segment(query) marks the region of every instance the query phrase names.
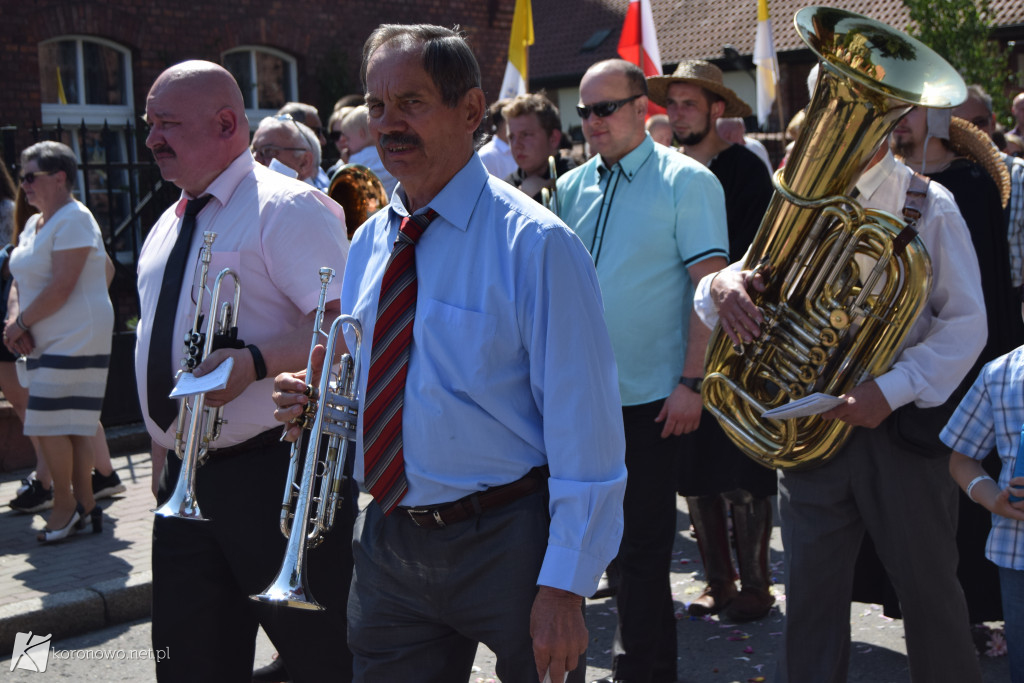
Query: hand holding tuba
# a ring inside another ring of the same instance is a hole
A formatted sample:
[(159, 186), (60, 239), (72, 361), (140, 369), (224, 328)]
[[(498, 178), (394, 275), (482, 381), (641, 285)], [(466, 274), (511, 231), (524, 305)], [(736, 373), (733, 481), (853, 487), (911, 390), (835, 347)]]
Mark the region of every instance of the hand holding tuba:
[[(220, 436), (221, 426), (225, 422), (221, 416), (222, 407), (211, 408), (205, 406), (205, 393), (181, 398), (175, 437), (175, 452), (182, 461), (182, 466), (173, 492), (166, 502), (154, 511), (156, 515), (201, 521), (206, 521), (201, 512), (195, 493), (196, 468), (205, 462), (211, 444)], [(209, 321), (204, 328), (203, 302), (207, 291), (207, 281), (212, 254), (212, 245), (217, 235), (213, 232), (204, 232), (204, 241), (200, 254), (200, 272), (198, 278), (198, 291), (192, 328), (186, 335), (184, 342), (185, 357), (181, 363), (185, 372), (191, 372), (215, 349), (215, 341), (220, 345), (237, 346), (237, 319), (241, 289), (239, 277), (232, 269), (225, 268), (218, 274), (210, 296)], [(220, 301), (221, 288), (226, 277), (232, 279), (233, 295), (230, 300)], [(186, 422), (188, 427), (186, 436), (185, 429)]]
[[(361, 340), (361, 326), (356, 318), (342, 314), (333, 322), (327, 335), (325, 363), (317, 386), (308, 385), (305, 392), (310, 400), (296, 422), (311, 431), (303, 460), (302, 435), (293, 443), (280, 520), (282, 534), (288, 539), (283, 563), (275, 579), (261, 594), (249, 596), (256, 601), (310, 610), (323, 610), (309, 591), (305, 574), (306, 551), (319, 545), (333, 525), (336, 511), (343, 501), (343, 493), (347, 479), (346, 466), (350, 447), (355, 438), (358, 409), (356, 390)], [(334, 269), (320, 268), (321, 288), (306, 371), (306, 382), (312, 382), (314, 352), (320, 339), (329, 285), (334, 276)], [(332, 363), (342, 328), (346, 324), (352, 328), (356, 339), (356, 347), (351, 355), (347, 353), (342, 356), (336, 373), (332, 371)], [(324, 435), (329, 436), (325, 456), (320, 458), (321, 442)]]

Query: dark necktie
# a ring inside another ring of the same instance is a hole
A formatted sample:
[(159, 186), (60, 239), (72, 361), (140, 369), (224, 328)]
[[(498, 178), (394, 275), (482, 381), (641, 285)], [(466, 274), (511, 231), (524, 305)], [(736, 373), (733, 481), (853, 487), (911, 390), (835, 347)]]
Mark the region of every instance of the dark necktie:
[(388, 515), (405, 495), (408, 487), (404, 466), (402, 427), (404, 396), (417, 296), (417, 285), (414, 246), (437, 214), (431, 209), (426, 214), (403, 218), (394, 248), (383, 275), (374, 331), (363, 416), (364, 477), (367, 489)]
[(213, 195), (207, 195), (187, 202), (179, 233), (165, 266), (162, 283), (154, 317), (147, 366), (147, 391), (149, 415), (161, 429), (166, 430), (178, 414), (178, 402), (168, 397), (174, 385), (174, 374), (170, 372), (172, 360), (172, 349), (180, 345), (173, 339), (176, 314), (193, 233), (196, 226), (196, 217)]

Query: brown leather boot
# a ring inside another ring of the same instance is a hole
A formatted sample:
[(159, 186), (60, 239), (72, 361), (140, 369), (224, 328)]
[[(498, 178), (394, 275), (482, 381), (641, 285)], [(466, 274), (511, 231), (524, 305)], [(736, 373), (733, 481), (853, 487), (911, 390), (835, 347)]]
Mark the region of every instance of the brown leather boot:
[(724, 495), (732, 504), (733, 538), (742, 586), (741, 590), (725, 609), (723, 614), (728, 620), (740, 622), (756, 620), (768, 615), (775, 600), (770, 591), (769, 546), (772, 524), (772, 512), (771, 501), (767, 498), (755, 498), (742, 489)]
[(735, 576), (729, 546), (728, 531), (725, 512), (725, 500), (718, 494), (710, 496), (686, 497), (690, 517), (703, 561), (707, 585), (703, 593), (688, 606), (687, 610), (690, 615), (699, 617), (717, 613), (727, 606), (737, 593), (734, 581)]

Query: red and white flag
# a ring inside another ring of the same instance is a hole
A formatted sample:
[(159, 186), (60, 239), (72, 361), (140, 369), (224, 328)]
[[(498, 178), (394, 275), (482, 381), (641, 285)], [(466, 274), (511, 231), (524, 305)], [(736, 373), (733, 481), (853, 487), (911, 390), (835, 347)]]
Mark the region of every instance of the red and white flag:
[[(631, 0), (628, 7), (618, 47), (618, 53), (623, 59), (639, 66), (648, 77), (652, 76), (663, 75), (662, 64), (658, 47), (652, 10), (650, 0)], [(649, 108), (649, 115), (665, 111), (652, 103)]]

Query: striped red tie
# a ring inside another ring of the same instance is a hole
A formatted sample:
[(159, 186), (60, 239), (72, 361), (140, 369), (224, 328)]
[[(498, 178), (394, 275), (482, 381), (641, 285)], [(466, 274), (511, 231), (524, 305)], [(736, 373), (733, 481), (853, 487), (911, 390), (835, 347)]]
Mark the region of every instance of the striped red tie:
[(383, 275), (374, 330), (369, 373), (363, 411), (364, 478), (367, 489), (388, 515), (398, 504), (408, 489), (404, 466), (402, 424), (404, 396), (417, 296), (417, 285), (414, 246), (437, 214), (431, 209), (424, 214), (403, 218), (392, 254)]

